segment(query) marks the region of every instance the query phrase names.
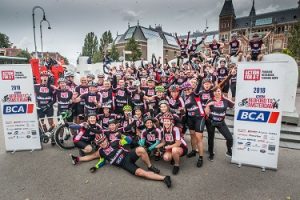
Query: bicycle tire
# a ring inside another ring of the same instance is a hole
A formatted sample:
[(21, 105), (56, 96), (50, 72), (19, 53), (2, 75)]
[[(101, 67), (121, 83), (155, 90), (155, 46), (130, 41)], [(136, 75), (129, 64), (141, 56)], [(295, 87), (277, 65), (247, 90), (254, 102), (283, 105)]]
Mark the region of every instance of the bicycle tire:
[(60, 140), (60, 133), (61, 131), (66, 129), (66, 128), (70, 130), (71, 129), (67, 128), (65, 124), (60, 125), (55, 131), (54, 136), (55, 141), (57, 145), (58, 146), (63, 149), (67, 150), (75, 148), (75, 146), (73, 142), (72, 133), (70, 139), (68, 140), (68, 144), (70, 145), (66, 145), (65, 140), (64, 140), (63, 144)]

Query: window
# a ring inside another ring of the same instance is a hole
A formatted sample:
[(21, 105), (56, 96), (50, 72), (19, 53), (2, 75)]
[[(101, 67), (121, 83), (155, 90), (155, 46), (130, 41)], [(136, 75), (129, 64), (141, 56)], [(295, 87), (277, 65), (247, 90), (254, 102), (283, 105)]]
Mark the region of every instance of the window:
[(272, 24), (272, 17), (267, 18), (257, 19), (255, 22), (255, 26), (265, 25), (270, 24)]
[(172, 36), (164, 34), (164, 35), (166, 39), (168, 44), (170, 45), (177, 46), (178, 45), (176, 39)]
[(143, 33), (146, 38), (147, 39), (156, 38), (160, 38), (160, 37), (159, 33), (148, 29), (142, 27), (141, 30), (142, 28)]
[(125, 36), (125, 39), (129, 39), (132, 38), (133, 34), (135, 30), (135, 27), (131, 27), (127, 32)]

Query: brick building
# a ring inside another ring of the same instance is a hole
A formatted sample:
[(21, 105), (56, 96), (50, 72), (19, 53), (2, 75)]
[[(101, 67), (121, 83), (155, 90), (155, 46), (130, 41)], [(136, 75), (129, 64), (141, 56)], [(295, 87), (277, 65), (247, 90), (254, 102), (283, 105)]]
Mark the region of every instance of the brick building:
[(166, 58), (170, 60), (176, 58), (177, 53), (179, 53), (179, 48), (176, 41), (175, 37), (171, 34), (163, 31), (161, 25), (155, 26), (154, 28), (150, 26), (148, 28), (141, 26), (140, 26), (138, 22), (136, 26), (132, 26), (128, 25), (128, 28), (123, 35), (118, 35), (114, 41), (114, 42), (119, 53), (119, 55), (122, 55), (125, 48), (125, 46), (129, 39), (133, 37), (137, 42), (141, 50), (143, 58), (147, 59), (147, 40), (153, 38), (161, 38), (163, 41), (163, 58)]

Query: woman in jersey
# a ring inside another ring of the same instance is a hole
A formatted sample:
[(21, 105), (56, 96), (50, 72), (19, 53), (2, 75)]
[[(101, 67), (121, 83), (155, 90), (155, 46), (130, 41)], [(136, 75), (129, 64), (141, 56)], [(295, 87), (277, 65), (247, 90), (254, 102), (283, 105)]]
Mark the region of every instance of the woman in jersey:
[[(165, 176), (159, 175), (160, 170), (153, 166), (146, 151), (143, 147), (139, 147), (131, 151), (128, 151), (118, 145), (111, 144), (106, 138), (103, 134), (97, 136), (95, 142), (99, 145), (100, 149), (96, 152), (94, 154), (82, 157), (78, 157), (71, 155), (72, 163), (75, 165), (81, 162), (90, 161), (95, 159), (100, 158), (99, 162), (95, 166), (89, 169), (93, 174), (96, 170), (105, 165), (105, 161), (108, 161), (110, 165), (113, 165), (122, 168), (132, 174), (136, 176), (142, 177), (151, 180), (163, 181), (169, 189), (171, 186), (171, 180), (170, 176)], [(140, 157), (147, 166), (149, 171), (146, 171), (136, 165), (136, 162)]]
[(93, 142), (95, 138), (95, 134), (103, 132), (102, 131), (102, 129), (100, 125), (96, 122), (97, 120), (96, 115), (92, 113), (88, 115), (88, 118), (87, 122), (85, 122), (79, 125), (80, 127), (78, 134), (73, 138), (74, 145), (79, 149), (79, 154), (82, 156), (86, 154), (90, 153), (93, 151), (92, 140)]
[(172, 172), (175, 176), (179, 171), (180, 157), (186, 155), (187, 151), (188, 151), (186, 142), (184, 140), (181, 136), (180, 131), (173, 123), (173, 116), (169, 113), (167, 113), (163, 115), (163, 127), (161, 130), (162, 136), (162, 140), (160, 144), (155, 147), (158, 148), (164, 147), (163, 159), (166, 161), (174, 161), (174, 166)]
[(161, 139), (161, 132), (159, 128), (156, 128), (154, 123), (155, 121), (155, 119), (150, 116), (146, 116), (144, 121), (145, 127), (146, 128), (142, 131), (140, 139), (138, 143), (139, 143), (139, 146), (144, 147), (148, 150), (147, 151), (151, 153), (152, 151), (155, 155), (155, 159), (157, 162), (160, 158), (160, 154), (158, 149), (156, 148), (159, 143), (160, 143)]
[(103, 129), (107, 129), (109, 125), (109, 120), (114, 119), (120, 119), (120, 116), (117, 115), (111, 112), (111, 104), (104, 104), (102, 105), (103, 113), (102, 113), (96, 116), (98, 116), (98, 121), (100, 125), (101, 125)]
[[(226, 98), (222, 96), (222, 91), (220, 87), (216, 87), (213, 99), (209, 100), (206, 106), (205, 111), (212, 126), (213, 135), (211, 136), (214, 137), (214, 132), (216, 127), (222, 135), (223, 135), (226, 140), (227, 149), (226, 156), (232, 157), (232, 150), (233, 140), (232, 135), (229, 130), (225, 122), (226, 111), (228, 107), (233, 108), (235, 103)], [(210, 140), (209, 149), (209, 153), (213, 160), (214, 154), (213, 150), (214, 146), (214, 142), (213, 138)]]
[(169, 103), (170, 110), (177, 114), (182, 120), (185, 113), (184, 104), (183, 98), (180, 95), (180, 87), (177, 85), (172, 85), (169, 87), (169, 91), (170, 95), (168, 97), (167, 95), (167, 100)]

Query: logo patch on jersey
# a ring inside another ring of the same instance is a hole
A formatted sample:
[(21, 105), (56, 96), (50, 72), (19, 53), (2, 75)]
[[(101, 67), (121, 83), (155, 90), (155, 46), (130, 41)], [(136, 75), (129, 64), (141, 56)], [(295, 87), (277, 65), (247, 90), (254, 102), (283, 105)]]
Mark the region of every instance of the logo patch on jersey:
[(205, 100), (210, 99), (210, 94), (205, 93), (203, 94), (202, 95), (202, 99)]
[(139, 100), (140, 99), (140, 95), (139, 94), (135, 94), (134, 97), (135, 100)]
[(109, 118), (105, 118), (102, 120), (104, 121), (102, 122), (107, 124), (109, 120)]
[(150, 141), (155, 141), (155, 135), (153, 134), (148, 134), (147, 136), (147, 140)]
[(223, 108), (224, 106), (224, 105), (223, 101), (218, 101), (220, 102), (215, 101), (214, 104), (215, 107)]
[(148, 95), (154, 95), (155, 94), (154, 90), (148, 90)]
[(168, 142), (173, 142), (173, 135), (171, 134), (165, 134), (165, 141)]
[(107, 98), (108, 96), (108, 92), (103, 92), (102, 95), (103, 98)]
[(89, 96), (88, 98), (88, 102), (92, 103), (96, 101), (96, 96)]
[(171, 105), (175, 105), (176, 101), (173, 99), (169, 99), (169, 104)]
[(40, 87), (40, 93), (49, 93), (49, 89), (46, 87)]
[(88, 88), (80, 88), (80, 94), (83, 94), (88, 92)]
[(107, 155), (109, 155), (113, 150), (113, 148), (111, 146), (105, 149), (103, 149), (103, 152)]
[(125, 92), (126, 91), (120, 90), (119, 89), (117, 95), (120, 96), (124, 96)]
[(68, 92), (62, 92), (61, 94), (61, 98), (68, 98)]

